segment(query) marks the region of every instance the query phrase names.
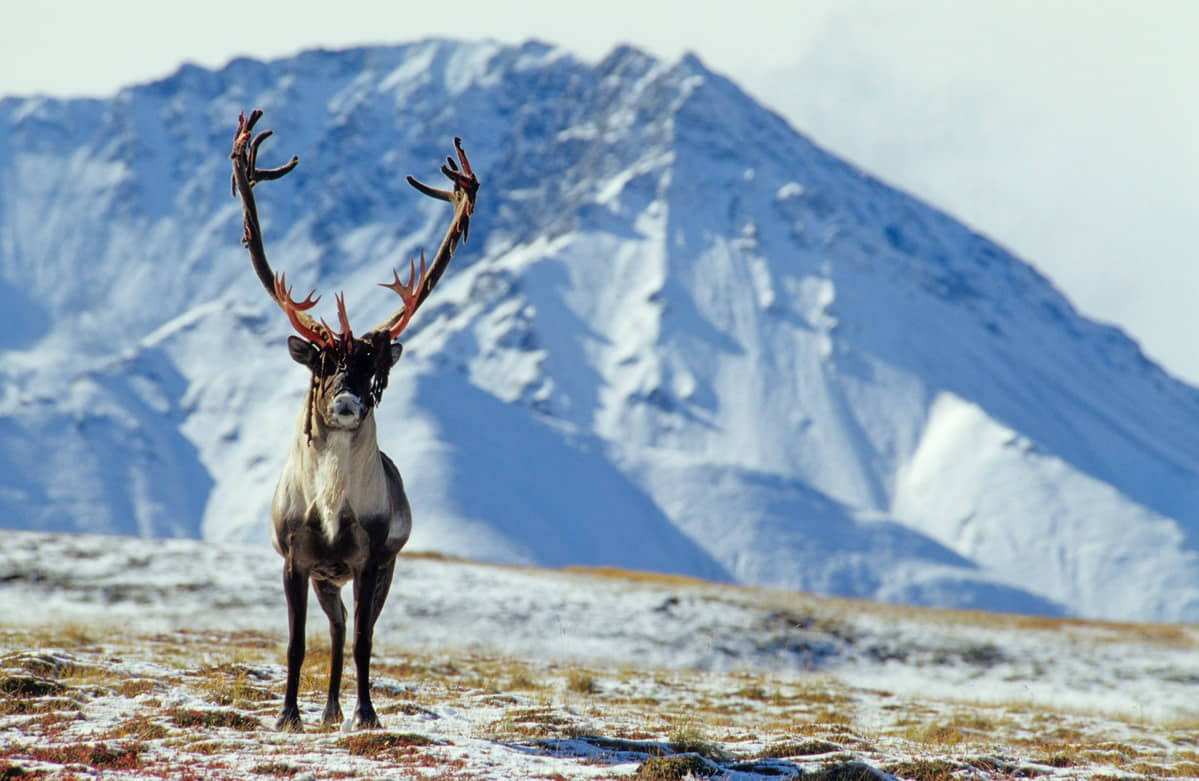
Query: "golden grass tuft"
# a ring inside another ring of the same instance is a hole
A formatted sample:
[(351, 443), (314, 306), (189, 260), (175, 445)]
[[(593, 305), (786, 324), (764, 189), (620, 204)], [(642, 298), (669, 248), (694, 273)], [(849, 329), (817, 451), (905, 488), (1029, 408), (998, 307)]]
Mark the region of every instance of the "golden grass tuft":
[(684, 754), (673, 756), (651, 757), (643, 762), (633, 774), (633, 778), (645, 781), (674, 781), (678, 779), (711, 777), (719, 774), (720, 770), (697, 754)]
[(581, 734), (575, 720), (550, 707), (539, 708), (510, 708), (499, 718), (485, 725), (482, 730), (482, 735), (495, 739), (503, 740), (560, 737), (574, 737)]
[(980, 708), (975, 710), (956, 710), (948, 714), (933, 715), (931, 719), (908, 724), (898, 731), (898, 735), (908, 741), (925, 746), (943, 747), (953, 747), (982, 739), (994, 733), (998, 727), (996, 720), (988, 713)]
[(561, 568), (563, 573), (578, 574), (637, 583), (653, 583), (678, 586), (711, 586), (714, 582), (695, 577), (673, 574), (624, 569), (610, 566), (595, 566), (572, 565)]
[(383, 761), (396, 759), (398, 754), (402, 754), (409, 748), (436, 745), (437, 741), (423, 735), (413, 733), (363, 732), (340, 739), (336, 744), (352, 755)]
[(763, 749), (757, 754), (757, 758), (780, 758), (803, 757), (826, 754), (841, 751), (843, 746), (829, 741), (817, 739), (810, 739), (803, 741), (783, 741), (774, 743)]
[(714, 762), (722, 762), (729, 761), (733, 758), (715, 743), (710, 738), (700, 726), (690, 719), (686, 719), (675, 723), (669, 730), (668, 739), (671, 750), (678, 754), (692, 753)]
[(276, 700), (276, 694), (269, 690), (250, 683), (244, 669), (229, 670), (219, 669), (201, 671), (201, 679), (197, 688), (207, 699), (217, 705), (227, 707), (245, 707), (264, 702)]
[(28, 757), (39, 761), (64, 765), (83, 765), (99, 770), (123, 771), (136, 770), (142, 766), (141, 755), (145, 747), (135, 742), (79, 742), (68, 744), (60, 744), (48, 746), (34, 746), (27, 749)]
[(280, 761), (272, 761), (258, 764), (251, 768), (251, 772), (260, 775), (264, 775), (288, 777), (297, 775), (301, 770), (298, 766)]
[(240, 731), (256, 731), (263, 728), (262, 723), (255, 718), (247, 716), (236, 710), (230, 709), (223, 709), (203, 710), (178, 708), (172, 710), (167, 714), (171, 723), (176, 727), (185, 728), (205, 727), (210, 728), (228, 728)]
[(504, 689), (510, 691), (533, 691), (543, 688), (542, 684), (535, 680), (527, 669), (521, 669), (512, 673), (508, 678)]
[(0, 693), (12, 698), (37, 698), (63, 695), (69, 690), (65, 685), (55, 680), (38, 676), (22, 674), (6, 674), (0, 673)]
[(1131, 765), (1127, 768), (1129, 771), (1153, 778), (1179, 778), (1194, 779), (1199, 778), (1199, 763), (1193, 762), (1180, 762), (1168, 765), (1139, 762)]
[(589, 695), (598, 693), (600, 688), (594, 677), (589, 673), (585, 671), (577, 669), (571, 669), (568, 673), (566, 679), (566, 688), (573, 693)]
[(942, 759), (917, 759), (888, 765), (880, 768), (885, 772), (909, 781), (948, 781), (955, 778), (957, 773), (962, 770), (963, 766), (955, 762)]

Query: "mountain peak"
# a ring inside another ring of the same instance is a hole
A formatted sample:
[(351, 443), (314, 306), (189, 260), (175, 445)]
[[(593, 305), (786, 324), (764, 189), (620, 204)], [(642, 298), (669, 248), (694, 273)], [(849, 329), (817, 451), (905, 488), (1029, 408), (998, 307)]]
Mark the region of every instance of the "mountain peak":
[[(407, 173), (428, 180), (459, 135), (483, 183), (470, 238), (413, 324), (378, 419), (381, 443), (402, 469), (416, 512), (415, 548), (541, 565), (608, 564), (865, 597), (1122, 618), (1199, 620), (1199, 428), (1193, 425), (1199, 392), (1163, 374), (1119, 331), (1084, 320), (1043, 276), (990, 240), (824, 151), (690, 54), (668, 64), (627, 45), (591, 66), (555, 46), (433, 39), (395, 46), (312, 51), (267, 62), (240, 58), (215, 71), (186, 65), (169, 77), (101, 101), (4, 101), (0, 127), (0, 288), (9, 300), (0, 403), (0, 508), (20, 526), (264, 541), (270, 493), (305, 385), (284, 351), (287, 324), (259, 289), (240, 246), (240, 208), (228, 191), (228, 148), (237, 113), (261, 106), (275, 135), (261, 150), (267, 165), (299, 155), (297, 171), (259, 195), (268, 256), (296, 285), (345, 291), (356, 320), (377, 321), (395, 304), (376, 284), (440, 238), (449, 215), (403, 183)], [(1137, 578), (1132, 594), (1111, 571)]]

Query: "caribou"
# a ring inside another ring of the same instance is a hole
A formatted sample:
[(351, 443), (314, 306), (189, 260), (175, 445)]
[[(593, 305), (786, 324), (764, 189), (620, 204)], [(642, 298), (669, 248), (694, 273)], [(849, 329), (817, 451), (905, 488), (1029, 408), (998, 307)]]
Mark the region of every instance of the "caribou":
[(357, 728), (381, 727), (371, 702), (369, 671), (374, 628), (391, 586), (397, 554), (408, 540), (412, 513), (399, 472), (390, 458), (378, 449), (374, 411), (388, 382), (389, 372), (401, 356), (402, 345), (396, 341), (446, 269), (460, 240), (466, 242), (479, 184), (457, 137), (453, 142), (457, 160), (448, 156), (440, 171), (454, 184), (450, 190), (435, 189), (409, 176), (406, 181), (423, 194), (452, 204), (454, 213), (439, 248), (428, 265), (421, 250), (419, 273), (412, 259), (406, 284), (393, 269), (394, 281), (380, 284), (398, 294), (402, 303), (392, 315), (359, 337), (352, 335), (343, 294), (336, 294), (338, 330), (307, 313), (316, 305), (315, 290), (295, 301), (284, 274), (273, 272), (266, 258), (254, 194), (255, 185), (285, 176), (299, 164), (297, 156), (278, 168), (257, 168), (258, 149), (273, 131), (253, 132), (262, 112), (256, 108), (248, 117), (240, 114), (232, 150), (232, 189), (240, 196), (243, 214), (243, 245), (248, 249), (255, 274), (298, 334), (287, 338), (290, 357), (310, 370), (310, 382), (271, 505), (271, 531), (274, 547), (284, 559), (283, 584), (288, 613), (287, 682), (277, 729), (297, 731), (303, 728), (297, 700), (301, 668), (304, 658), (308, 582), (329, 620), (331, 651), (328, 695), (321, 722), (327, 725), (342, 724), (340, 693), (347, 615), (340, 589), (352, 580), (354, 601), (353, 654), (357, 675), (357, 701), (352, 723)]

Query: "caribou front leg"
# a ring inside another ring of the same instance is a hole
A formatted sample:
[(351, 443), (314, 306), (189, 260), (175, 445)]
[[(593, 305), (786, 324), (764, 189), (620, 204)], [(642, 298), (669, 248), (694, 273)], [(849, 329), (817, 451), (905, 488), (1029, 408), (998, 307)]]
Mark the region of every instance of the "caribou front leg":
[(298, 705), (298, 690), (300, 674), (305, 652), (305, 627), (307, 607), (307, 594), (308, 572), (298, 569), (290, 555), (285, 562), (283, 577), (284, 590), (287, 602), (289, 635), (287, 651), (287, 680), (283, 707), (276, 723), (276, 730), (302, 731), (302, 723)]

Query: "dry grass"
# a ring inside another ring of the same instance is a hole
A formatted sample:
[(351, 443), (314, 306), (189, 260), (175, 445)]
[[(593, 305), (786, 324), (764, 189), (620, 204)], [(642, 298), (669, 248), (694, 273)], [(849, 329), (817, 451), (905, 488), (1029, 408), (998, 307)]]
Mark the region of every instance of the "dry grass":
[(201, 669), (197, 675), (201, 677), (199, 687), (206, 700), (220, 706), (233, 707), (252, 707), (255, 703), (271, 702), (278, 695), (261, 685), (261, 681), (245, 666), (234, 663), (226, 663), (218, 666)]
[(519, 707), (508, 709), (498, 718), (483, 726), (481, 734), (493, 739), (505, 741), (517, 741), (531, 739), (562, 738), (573, 737), (583, 733), (578, 718), (559, 709), (548, 707)]
[(598, 693), (600, 689), (594, 677), (589, 673), (585, 671), (577, 669), (572, 669), (567, 673), (566, 682), (566, 687), (569, 691), (579, 694), (589, 695)]
[(177, 727), (184, 728), (229, 728), (240, 731), (256, 731), (263, 728), (263, 724), (256, 719), (233, 709), (203, 710), (178, 708), (170, 711), (166, 714), (172, 724)]
[(705, 729), (691, 719), (685, 719), (674, 724), (670, 729), (668, 735), (670, 748), (674, 752), (680, 754), (695, 754), (715, 762), (726, 762), (732, 759), (731, 755), (719, 747), (707, 734)]
[(675, 756), (650, 757), (639, 766), (634, 774), (634, 778), (646, 781), (673, 781), (686, 778), (703, 778), (715, 776), (720, 774), (719, 768), (697, 754), (684, 754)]
[(164, 739), (171, 735), (171, 728), (156, 717), (144, 713), (127, 718), (103, 733), (104, 739), (130, 739), (140, 742)]
[[(1018, 702), (991, 705), (909, 697), (855, 688), (827, 674), (779, 677), (760, 673), (708, 673), (570, 665), (470, 653), (436, 654), (378, 646), (374, 680), (377, 710), (395, 730), (343, 735), (320, 730), (308, 714), (306, 734), (283, 737), (271, 729), (282, 689), (282, 637), (265, 633), (188, 633), (131, 637), (118, 631), (74, 626), (32, 630), (0, 629), (0, 725), (1, 778), (20, 778), (17, 768), (89, 768), (95, 773), (130, 773), (146, 777), (188, 777), (170, 757), (183, 756), (214, 778), (293, 777), (307, 767), (335, 760), (348, 778), (371, 774), (370, 768), (389, 763), (423, 777), (468, 778), (485, 770), (461, 744), (474, 739), (549, 754), (584, 744), (593, 748), (578, 758), (581, 778), (594, 763), (628, 764), (620, 773), (646, 778), (674, 778), (736, 769), (750, 778), (778, 773), (833, 780), (864, 777), (872, 768), (921, 781), (1032, 776), (1185, 778), (1199, 776), (1199, 724), (1191, 718), (1160, 724)], [(323, 704), (329, 654), (326, 637), (313, 635), (300, 699), (312, 708)], [(438, 733), (450, 722), (439, 715), (447, 709), (472, 714), (473, 726), (465, 733)], [(104, 721), (97, 715), (98, 703), (124, 698), (123, 712)], [(1189, 631), (1162, 632), (1163, 642), (1189, 642)], [(128, 675), (123, 663), (136, 664), (138, 675)], [(204, 702), (203, 707), (180, 707), (177, 702)], [(346, 686), (353, 685), (352, 665), (347, 665)]]
[(345, 749), (350, 755), (367, 757), (381, 761), (393, 760), (411, 753), (413, 748), (435, 745), (437, 741), (424, 735), (411, 733), (364, 732), (341, 738), (338, 742), (338, 746)]
[(650, 583), (677, 586), (712, 586), (713, 582), (690, 576), (644, 571), (629, 570), (613, 567), (572, 565), (562, 568), (562, 572), (572, 574), (619, 580), (625, 582)]
[(529, 671), (524, 669), (513, 672), (507, 679), (507, 681), (503, 688), (509, 691), (535, 691), (543, 688), (542, 684), (532, 677)]
[(918, 745), (944, 747), (983, 742), (997, 731), (1000, 725), (986, 707), (973, 710), (957, 710), (947, 713), (940, 713), (927, 720), (906, 726), (897, 733), (902, 738)]
[(850, 598), (816, 597), (806, 594), (762, 587), (721, 584), (686, 576), (629, 570), (613, 567), (570, 566), (562, 569), (564, 573), (634, 583), (690, 587), (693, 593), (700, 593), (707, 588), (718, 589), (722, 598), (736, 601), (739, 594), (756, 605), (777, 605), (780, 609), (800, 615), (814, 611), (828, 621), (836, 621), (837, 616), (873, 616), (903, 622), (914, 621), (926, 624), (962, 628), (974, 627), (1029, 632), (1078, 633), (1099, 641), (1125, 642), (1142, 641), (1158, 645), (1199, 649), (1199, 627), (1183, 624), (1157, 624), (996, 613), (974, 610), (935, 608), (907, 605), (895, 605)]

